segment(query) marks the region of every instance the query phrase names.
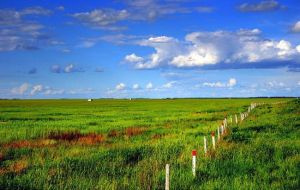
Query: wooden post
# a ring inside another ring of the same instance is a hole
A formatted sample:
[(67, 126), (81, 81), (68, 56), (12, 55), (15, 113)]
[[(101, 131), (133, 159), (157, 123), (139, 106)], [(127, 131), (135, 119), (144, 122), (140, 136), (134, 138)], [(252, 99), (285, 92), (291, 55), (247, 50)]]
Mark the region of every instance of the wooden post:
[(165, 190), (169, 190), (170, 186), (170, 182), (169, 179), (170, 175), (170, 171), (169, 164), (166, 164), (166, 171), (165, 186)]
[(214, 130), (211, 134), (212, 140), (213, 150), (217, 149), (215, 147), (215, 134)]
[(238, 122), (238, 118), (236, 114), (235, 115), (235, 119), (236, 125)]
[(207, 154), (207, 141), (205, 136), (204, 138), (204, 149), (205, 157)]
[(217, 131), (218, 135), (218, 141), (220, 141), (220, 128), (219, 126)]
[(195, 178), (196, 175), (196, 154), (197, 154), (196, 150), (193, 150), (192, 153), (192, 173)]

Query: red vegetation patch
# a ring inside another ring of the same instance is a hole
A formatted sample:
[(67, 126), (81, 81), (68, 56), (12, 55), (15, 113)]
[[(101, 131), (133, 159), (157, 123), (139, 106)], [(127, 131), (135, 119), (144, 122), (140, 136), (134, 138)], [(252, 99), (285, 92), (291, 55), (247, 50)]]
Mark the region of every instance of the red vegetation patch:
[(0, 168), (0, 175), (3, 175), (9, 173), (15, 173), (19, 174), (27, 169), (29, 164), (28, 165), (28, 160), (27, 162), (26, 158), (22, 158), (21, 160), (17, 160), (12, 163), (12, 164), (7, 167), (3, 168)]
[(79, 144), (90, 145), (100, 143), (105, 141), (105, 139), (104, 135), (94, 133), (82, 134), (78, 131), (73, 131), (69, 132), (51, 132), (48, 137), (50, 139), (65, 141), (72, 142), (78, 142)]
[(104, 135), (100, 134), (90, 133), (88, 134), (83, 136), (78, 139), (78, 142), (81, 144), (87, 145), (91, 145), (104, 142), (105, 140), (105, 139)]
[(129, 127), (131, 128), (126, 128), (125, 131), (125, 135), (127, 135), (129, 137), (136, 136), (141, 134), (144, 133), (145, 129), (143, 128), (133, 127)]
[(19, 160), (15, 162), (9, 167), (9, 171), (12, 172), (16, 173), (20, 173), (25, 170), (28, 166), (28, 162), (24, 159), (20, 160)]
[(72, 141), (77, 140), (85, 135), (82, 134), (78, 131), (72, 131), (70, 132), (50, 132), (50, 134), (48, 136), (49, 139), (57, 140)]
[(12, 142), (4, 145), (4, 147), (11, 148), (35, 148), (48, 146), (56, 144), (55, 143), (55, 142), (51, 140), (47, 139), (39, 139), (37, 140), (24, 140)]
[(117, 133), (119, 132), (115, 130), (111, 130), (108, 134), (107, 136), (112, 138), (117, 137), (121, 134)]
[(1, 151), (0, 154), (0, 162), (4, 160), (4, 155)]

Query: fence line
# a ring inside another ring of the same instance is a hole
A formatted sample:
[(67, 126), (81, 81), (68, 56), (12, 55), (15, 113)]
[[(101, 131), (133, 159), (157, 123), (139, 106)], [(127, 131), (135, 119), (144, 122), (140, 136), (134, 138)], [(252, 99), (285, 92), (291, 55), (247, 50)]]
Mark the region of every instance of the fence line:
[[(221, 124), (222, 125), (217, 128), (217, 135), (218, 135), (217, 140), (218, 144), (221, 140), (221, 137), (227, 134), (228, 127), (227, 118), (225, 117)], [(258, 106), (266, 104), (264, 103), (250, 103), (252, 104), (248, 107), (246, 112), (244, 112), (240, 113), (240, 122), (241, 122), (248, 117), (250, 112)], [(168, 164), (166, 164), (166, 169), (165, 186), (165, 190), (169, 190), (170, 186), (170, 165)], [(195, 178), (196, 176), (196, 160), (197, 152), (194, 148), (194, 150), (192, 150), (192, 174)], [(211, 133), (212, 141), (213, 152), (214, 151), (216, 151), (215, 132), (213, 130)], [(204, 155), (207, 156), (208, 149), (207, 140), (205, 136), (204, 137)], [(236, 126), (239, 122), (238, 119), (237, 114), (234, 114), (235, 120), (235, 122)], [(233, 123), (233, 115), (230, 115), (230, 119), (232, 125)]]

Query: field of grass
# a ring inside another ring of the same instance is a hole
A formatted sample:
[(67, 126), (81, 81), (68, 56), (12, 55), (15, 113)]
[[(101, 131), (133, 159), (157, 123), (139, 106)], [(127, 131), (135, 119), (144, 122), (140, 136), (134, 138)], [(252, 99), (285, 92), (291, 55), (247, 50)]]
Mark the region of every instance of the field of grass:
[[(165, 181), (165, 164), (170, 163), (170, 189), (300, 189), (300, 101), (296, 99), (183, 99), (161, 100), (97, 100), (90, 102), (83, 100), (0, 100), (0, 189), (154, 189), (164, 189)], [(267, 103), (254, 109), (250, 114), (248, 118), (238, 124), (229, 124), (230, 129), (228, 133), (217, 145), (217, 151), (211, 151), (211, 144), (210, 133), (216, 130), (224, 118), (238, 113), (245, 112), (252, 102), (261, 103)], [(193, 177), (191, 170), (191, 152), (194, 148), (198, 151), (197, 160), (196, 177)], [(209, 156), (204, 157), (203, 148), (203, 136), (208, 137)]]

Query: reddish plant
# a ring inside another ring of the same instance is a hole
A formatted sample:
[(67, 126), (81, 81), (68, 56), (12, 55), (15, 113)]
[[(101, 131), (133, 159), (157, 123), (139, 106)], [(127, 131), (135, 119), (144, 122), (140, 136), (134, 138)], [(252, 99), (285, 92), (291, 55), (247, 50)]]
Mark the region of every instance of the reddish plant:
[(128, 137), (136, 136), (141, 134), (146, 130), (144, 128), (132, 127), (130, 128), (125, 129), (125, 135), (130, 136)]

